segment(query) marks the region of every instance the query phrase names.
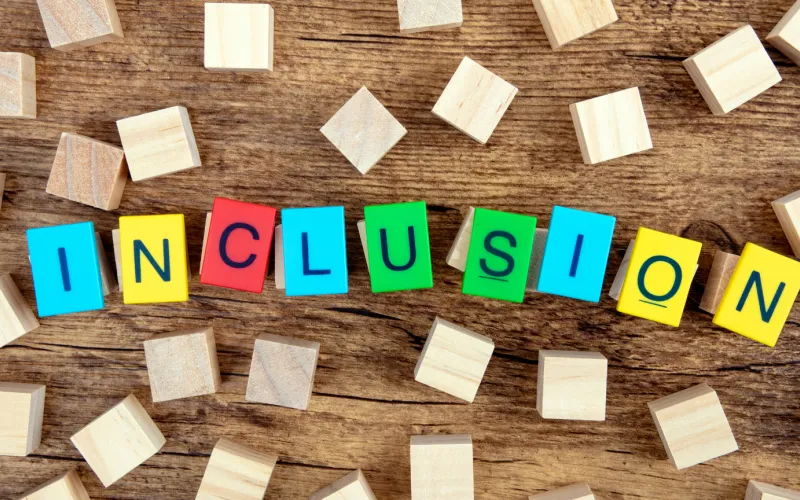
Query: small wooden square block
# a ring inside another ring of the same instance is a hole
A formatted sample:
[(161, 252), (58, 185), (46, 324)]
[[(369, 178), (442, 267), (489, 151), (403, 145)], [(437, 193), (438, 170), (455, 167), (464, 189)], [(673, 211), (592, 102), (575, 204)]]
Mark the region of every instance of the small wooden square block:
[(36, 76), (35, 59), (27, 54), (8, 52), (0, 52), (0, 118), (22, 118), (35, 119), (37, 111), (36, 90)]
[(59, 50), (66, 51), (98, 44), (123, 38), (123, 31), (115, 5), (114, 0), (37, 0), (40, 11), (51, 47)]
[(121, 247), (120, 238), (120, 233), (119, 229), (112, 229), (112, 240), (114, 252), (115, 265), (118, 287), (120, 292), (124, 291), (123, 290), (122, 273)]
[(11, 456), (26, 456), (39, 447), (41, 438), (45, 396), (46, 389), (44, 385), (4, 382), (0, 382), (0, 455)]
[(768, 42), (797, 64), (800, 64), (800, 0), (798, 0), (775, 27), (766, 39)]
[(187, 109), (181, 105), (116, 121), (132, 180), (137, 181), (156, 177), (191, 168), (202, 166)]
[(98, 477), (105, 487), (110, 486), (158, 452), (166, 442), (165, 438), (139, 401), (131, 394), (71, 437), (72, 442)]
[(377, 500), (364, 475), (360, 469), (353, 472), (311, 495), (308, 500)]
[(596, 498), (587, 483), (579, 483), (560, 488), (536, 495), (529, 496), (529, 500), (594, 500)]
[(26, 493), (18, 500), (91, 500), (75, 468), (73, 468), (67, 472), (58, 476)]
[(95, 232), (95, 236), (99, 262), (103, 295), (107, 296), (116, 289), (118, 285), (115, 277), (115, 273), (108, 258), (106, 251), (101, 238), (98, 232)]
[(10, 274), (0, 275), (0, 347), (4, 346), (39, 327), (39, 322), (30, 307), (25, 300)]
[(214, 447), (195, 500), (220, 500), (224, 499), (247, 500), (262, 500), (264, 496), (278, 459), (276, 455), (265, 453), (245, 446), (226, 438), (221, 438)]
[(274, 235), (274, 262), (275, 284), (277, 290), (285, 290), (285, 272), (283, 252), (283, 232), (282, 225), (280, 224), (275, 226)]
[(470, 243), (475, 211), (474, 207), (469, 206), (467, 212), (458, 231), (446, 258), (447, 264), (463, 272), (465, 271)]
[(700, 309), (711, 314), (716, 313), (725, 291), (729, 283), (734, 270), (740, 257), (717, 249), (714, 257), (704, 292), (699, 305)]
[(256, 340), (246, 393), (246, 401), (262, 403), (303, 410), (307, 409), (310, 401), (320, 345), (315, 342), (267, 334), (263, 334)]
[(782, 198), (772, 202), (772, 207), (789, 242), (795, 256), (800, 260), (800, 191), (797, 191)]
[(273, 71), (274, 24), (274, 10), (269, 4), (221, 3), (205, 3), (205, 35), (204, 64), (207, 69), (229, 71)]
[(552, 419), (605, 421), (608, 360), (600, 353), (568, 351), (540, 350), (538, 363), (537, 410), (544, 419)]
[(410, 453), (411, 475), (411, 495), (413, 500), (474, 500), (473, 451), (471, 436), (467, 435), (426, 435), (424, 436), (412, 436)]
[(618, 301), (624, 282), (626, 278), (631, 257), (635, 243), (635, 238), (629, 242), (626, 251), (621, 262), (608, 293), (609, 296), (616, 301)]
[(400, 32), (410, 33), (459, 27), (463, 24), (462, 0), (439, 0), (435, 1), (425, 0), (397, 0), (400, 26)]
[(752, 27), (748, 25), (738, 29), (682, 62), (715, 116), (725, 114), (747, 102), (780, 82), (782, 78)]
[(596, 31), (617, 21), (618, 17), (611, 0), (533, 0), (534, 6), (539, 17), (552, 48), (557, 49), (566, 44)]
[(670, 461), (679, 469), (684, 469), (736, 451), (738, 447), (716, 392), (705, 383), (693, 387), (649, 403), (650, 410)]
[(212, 212), (207, 212), (206, 215), (203, 240), (201, 252), (201, 256), (199, 269), (199, 273), (202, 274), (203, 262), (205, 258), (205, 254), (208, 237), (209, 232), (210, 228)]
[(528, 292), (539, 293), (538, 287), (539, 279), (541, 273), (544, 253), (545, 248), (549, 231), (548, 229), (538, 228), (535, 231), (534, 239), (526, 288)]
[(745, 500), (800, 500), (800, 491), (795, 491), (765, 483), (751, 480), (748, 484), (746, 492)]
[(367, 267), (369, 273), (369, 256), (367, 240), (366, 222), (363, 218), (357, 222), (357, 227), (361, 244)]

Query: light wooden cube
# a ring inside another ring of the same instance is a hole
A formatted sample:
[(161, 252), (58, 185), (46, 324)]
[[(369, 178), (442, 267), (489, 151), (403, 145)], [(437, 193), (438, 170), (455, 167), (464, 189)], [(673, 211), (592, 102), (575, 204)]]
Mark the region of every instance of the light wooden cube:
[(22, 118), (35, 119), (37, 111), (36, 90), (36, 74), (35, 59), (27, 54), (8, 52), (0, 52), (0, 117), (7, 118)]
[(203, 241), (202, 246), (199, 273), (202, 274), (203, 264), (208, 236), (212, 216), (212, 212), (207, 212), (205, 221)]
[(432, 110), (434, 114), (484, 145), (489, 139), (517, 93), (518, 89), (471, 59), (465, 56)]
[(191, 168), (201, 166), (200, 158), (187, 109), (180, 106), (176, 106), (116, 121), (132, 180), (137, 181), (156, 177)]
[(6, 174), (4, 173), (0, 173), (0, 210), (2, 207), (2, 201), (4, 193), (5, 184), (6, 178)]
[(800, 260), (800, 191), (797, 191), (772, 202), (772, 207), (789, 242), (795, 256)]
[(570, 485), (543, 493), (529, 496), (529, 500), (594, 500), (596, 498), (587, 483), (575, 483), (577, 484)]
[(410, 463), (411, 467), (411, 492), (412, 500), (474, 500), (473, 454), (472, 441), (470, 435), (421, 435), (411, 437)]
[(608, 360), (601, 354), (594, 352), (540, 350), (538, 361), (537, 410), (544, 419), (555, 419), (597, 421), (605, 421), (606, 403), (607, 375)]
[(439, 0), (435, 1), (425, 0), (397, 0), (400, 26), (400, 32), (410, 33), (459, 27), (463, 24), (462, 4), (461, 0)]
[(446, 258), (447, 264), (463, 272), (465, 271), (467, 259), (471, 238), (472, 229), (474, 220), (474, 207), (469, 206), (464, 218)]
[(362, 87), (320, 130), (323, 134), (347, 159), (361, 174), (365, 174), (372, 168), (406, 135), (407, 131), (377, 99), (372, 95), (366, 87)]
[(715, 315), (740, 256), (717, 250), (715, 254), (706, 284), (704, 292), (699, 305), (699, 309)]
[(0, 347), (4, 346), (39, 327), (39, 322), (30, 307), (25, 300), (10, 274), (0, 275)]
[(273, 71), (274, 24), (274, 10), (269, 4), (241, 3), (205, 3), (205, 37), (204, 64), (207, 69), (214, 70), (243, 71)]
[(283, 252), (282, 224), (275, 225), (273, 250), (275, 263), (274, 269), (275, 275), (275, 285), (277, 290), (285, 290), (285, 272)]
[(221, 438), (214, 447), (195, 500), (220, 500), (224, 499), (249, 500), (262, 500), (264, 496), (278, 459), (276, 455), (265, 453), (240, 444), (227, 438)]
[(630, 260), (635, 243), (635, 239), (632, 239), (628, 244), (627, 248), (608, 293), (610, 297), (616, 301), (618, 301), (624, 282), (626, 278)]
[(746, 492), (745, 500), (800, 500), (800, 491), (795, 491), (761, 482), (750, 480)]
[(27, 456), (40, 446), (41, 438), (46, 387), (43, 385), (7, 382), (0, 382), (0, 455), (11, 456)]
[(114, 252), (115, 264), (118, 288), (121, 293), (123, 290), (122, 274), (121, 257), (121, 252), (120, 233), (118, 228), (112, 230), (112, 239)]
[(157, 335), (144, 342), (144, 348), (153, 402), (160, 402), (215, 393), (219, 389), (221, 382), (213, 327), (195, 329)]
[(308, 500), (377, 500), (364, 475), (360, 469), (353, 472), (311, 495)]
[(570, 105), (570, 110), (585, 165), (591, 165), (633, 154), (648, 150), (653, 147), (647, 122), (638, 87), (634, 87)]
[(471, 403), (475, 397), (494, 350), (494, 344), (491, 339), (437, 317), (434, 321), (414, 372), (415, 380)]
[(679, 469), (684, 469), (736, 451), (738, 447), (719, 399), (715, 391), (704, 383), (649, 403), (647, 403), (670, 461)]
[(566, 44), (596, 31), (617, 21), (618, 17), (611, 0), (533, 0), (534, 6), (552, 48), (557, 49)]
[(538, 293), (538, 285), (547, 238), (549, 231), (546, 229), (536, 228), (534, 238), (526, 287), (527, 291), (535, 293)]
[(66, 51), (98, 44), (123, 38), (123, 31), (115, 5), (114, 0), (37, 0), (40, 11), (51, 47), (58, 50)]
[(100, 236), (98, 232), (95, 232), (95, 237), (98, 254), (98, 258), (101, 275), (101, 281), (103, 293), (104, 296), (108, 296), (113, 290), (117, 288), (117, 283), (114, 270), (112, 268)]
[(75, 468), (72, 468), (67, 472), (58, 476), (26, 493), (19, 500), (91, 500)]
[(752, 27), (748, 25), (736, 30), (682, 62), (715, 116), (725, 114), (747, 102), (780, 82), (782, 78)]
[(263, 334), (256, 339), (246, 393), (246, 401), (262, 403), (303, 410), (307, 409), (310, 401), (320, 345), (318, 343), (299, 339), (267, 334)]
[(367, 242), (366, 225), (364, 219), (362, 219), (357, 222), (357, 227), (362, 248), (364, 254), (367, 267), (369, 273), (369, 256)]
[(766, 38), (768, 42), (797, 64), (800, 64), (800, 1), (797, 1)]
[(131, 394), (71, 437), (72, 442), (106, 488), (110, 486), (154, 455), (162, 448), (166, 441), (163, 435), (135, 396)]

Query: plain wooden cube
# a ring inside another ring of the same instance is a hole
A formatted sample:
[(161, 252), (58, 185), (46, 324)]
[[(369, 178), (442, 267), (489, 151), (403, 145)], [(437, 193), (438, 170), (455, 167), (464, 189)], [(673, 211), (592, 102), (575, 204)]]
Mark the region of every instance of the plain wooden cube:
[(608, 293), (608, 295), (614, 300), (618, 302), (622, 287), (626, 278), (629, 265), (634, 245), (635, 245), (635, 239), (632, 239), (627, 246), (626, 251), (621, 262)]
[(746, 492), (745, 500), (800, 500), (800, 491), (795, 491), (761, 482), (750, 480)]
[(264, 496), (278, 459), (276, 455), (265, 453), (240, 444), (227, 438), (221, 438), (214, 447), (195, 500), (262, 500)]
[(594, 352), (540, 350), (538, 362), (537, 409), (542, 418), (551, 419), (605, 421), (606, 403), (607, 373), (608, 361), (602, 354)]
[(0, 275), (0, 347), (4, 346), (39, 327), (39, 323), (32, 310), (25, 300), (10, 274)]
[(35, 59), (27, 54), (8, 52), (0, 52), (0, 118), (20, 118), (35, 119), (37, 111), (36, 88), (36, 74)]
[(353, 95), (319, 131), (336, 147), (361, 174), (365, 174), (379, 162), (408, 132), (370, 92), (365, 86)]
[(789, 242), (795, 256), (800, 260), (800, 191), (797, 191), (782, 198), (772, 202), (772, 207)]
[(132, 393), (70, 438), (72, 442), (106, 488), (110, 486), (154, 455), (162, 448), (166, 441), (164, 437), (145, 409)]
[(24, 494), (19, 500), (91, 500), (75, 468), (73, 468), (65, 473), (60, 475)]
[(153, 402), (160, 402), (215, 393), (219, 389), (221, 382), (213, 327), (202, 328), (157, 335), (144, 342), (144, 348)]
[(591, 165), (648, 150), (653, 147), (648, 125), (638, 88), (634, 87), (570, 105), (570, 110), (585, 165)]
[(315, 342), (267, 334), (263, 334), (256, 339), (246, 393), (246, 401), (262, 403), (303, 410), (307, 409), (310, 401), (320, 345)]
[(112, 230), (112, 240), (114, 252), (115, 265), (118, 287), (119, 291), (122, 292), (123, 290), (122, 274), (121, 257), (121, 253), (120, 232), (118, 228)]
[(117, 12), (114, 0), (37, 0), (40, 11), (51, 47), (58, 50), (66, 51), (98, 44), (123, 38), (123, 30)]
[(98, 258), (101, 275), (101, 281), (103, 293), (104, 296), (108, 296), (117, 286), (117, 281), (115, 277), (115, 272), (112, 268), (100, 236), (98, 232), (95, 232), (95, 237), (98, 254)]
[(473, 454), (472, 441), (470, 435), (421, 435), (411, 437), (410, 463), (411, 467), (411, 492), (412, 500), (474, 500)]
[(705, 288), (704, 292), (699, 305), (700, 309), (714, 315), (718, 308), (736, 265), (740, 257), (717, 249), (714, 257)]
[(275, 285), (277, 290), (285, 290), (285, 271), (283, 253), (282, 224), (275, 225), (274, 236), (274, 242), (273, 246), (274, 260)]
[(27, 456), (40, 446), (46, 387), (43, 385), (7, 382), (0, 382), (0, 455), (11, 456)]
[(748, 25), (736, 30), (682, 62), (714, 115), (723, 115), (756, 97), (782, 80), (776, 68), (752, 27)]
[(469, 402), (474, 400), (494, 349), (494, 344), (491, 339), (437, 317), (434, 321), (414, 372), (415, 380), (429, 386)]
[(547, 238), (549, 231), (546, 229), (540, 228), (536, 228), (534, 238), (527, 281), (526, 286), (526, 290), (534, 293), (538, 293), (538, 283), (542, 265)]
[(199, 154), (187, 109), (180, 106), (176, 106), (116, 121), (132, 180), (137, 181), (156, 177), (191, 168), (201, 166)]
[(201, 254), (199, 273), (202, 274), (203, 264), (206, 248), (208, 236), (209, 231), (211, 222), (212, 214), (211, 212), (207, 212), (206, 215), (203, 240)]
[(792, 7), (785, 15), (766, 38), (768, 42), (797, 64), (800, 64), (800, 0), (792, 6)]
[(465, 271), (467, 259), (471, 238), (472, 229), (474, 220), (474, 207), (470, 206), (463, 220), (446, 258), (447, 264), (463, 272)]
[(482, 144), (487, 142), (517, 93), (518, 89), (471, 59), (465, 56), (435, 105), (432, 112), (437, 116), (468, 135)]
[(649, 403), (647, 403), (670, 461), (679, 469), (684, 469), (736, 451), (738, 447), (716, 392), (704, 383)]
[(557, 49), (566, 44), (596, 31), (613, 23), (619, 19), (611, 0), (533, 0), (534, 6), (552, 48)]
[(360, 469), (353, 472), (311, 495), (308, 500), (377, 500), (364, 475)]
[(594, 500), (596, 498), (587, 483), (577, 483), (543, 493), (529, 496), (529, 500)]
[(459, 27), (463, 24), (462, 0), (397, 0), (400, 28), (400, 32), (410, 33)]
[(269, 4), (241, 3), (205, 3), (205, 37), (204, 64), (207, 69), (229, 71), (273, 71), (274, 24), (274, 10)]
[(366, 224), (364, 219), (360, 219), (362, 220), (357, 221), (357, 229), (359, 233), (359, 236), (368, 271), (369, 273), (369, 258), (367, 242)]

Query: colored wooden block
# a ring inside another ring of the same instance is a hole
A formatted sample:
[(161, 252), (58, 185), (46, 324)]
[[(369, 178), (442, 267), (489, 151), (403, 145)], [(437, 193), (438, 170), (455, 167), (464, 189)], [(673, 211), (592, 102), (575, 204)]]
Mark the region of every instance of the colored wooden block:
[(278, 459), (276, 455), (265, 453), (243, 445), (226, 438), (220, 438), (212, 452), (195, 500), (262, 500), (264, 496)]
[(80, 135), (69, 133), (62, 133), (46, 189), (47, 193), (108, 211), (118, 209), (128, 175), (123, 150), (115, 146)]
[(321, 295), (328, 294), (344, 294), (348, 292), (348, 276), (345, 229), (344, 207), (339, 206), (285, 209), (281, 211), (282, 227), (284, 273), (287, 296)]
[(145, 409), (132, 393), (71, 437), (72, 442), (106, 488), (108, 487), (153, 456), (162, 448), (166, 441), (164, 437)]
[(616, 301), (618, 301), (627, 273), (632, 253), (636, 240), (632, 239), (627, 246), (626, 251), (621, 262), (608, 293), (610, 297)]
[(275, 222), (276, 210), (271, 207), (217, 197), (214, 201), (212, 216), (207, 238), (200, 281), (205, 284), (258, 293), (262, 293), (269, 260)]
[(599, 421), (605, 421), (607, 376), (608, 361), (602, 354), (594, 352), (540, 350), (538, 360), (537, 410), (544, 419)]
[(2, 201), (4, 193), (5, 184), (6, 178), (6, 174), (4, 173), (0, 173), (0, 210), (2, 207)]
[(529, 496), (527, 500), (594, 500), (596, 498), (587, 483), (578, 483), (535, 495)]
[(477, 208), (475, 213), (467, 265), (463, 280), (462, 293), (469, 295), (473, 295), (521, 303), (525, 294), (535, 232), (536, 218), (523, 215)]
[(800, 191), (797, 191), (782, 198), (772, 202), (772, 207), (780, 223), (794, 253), (795, 257), (800, 258)]
[(433, 2), (426, 0), (397, 0), (400, 29), (402, 33), (410, 33), (459, 27), (463, 24), (462, 4), (461, 0), (440, 0)]
[(307, 409), (310, 401), (320, 345), (318, 343), (299, 339), (267, 334), (263, 334), (256, 339), (246, 394), (247, 401), (281, 406), (303, 410)]
[(591, 165), (652, 149), (652, 142), (638, 86), (569, 105), (584, 163)]
[(160, 402), (215, 393), (219, 389), (221, 382), (213, 327), (208, 327), (157, 335), (144, 342), (144, 348), (153, 402)]
[(0, 436), (0, 455), (9, 456), (27, 456), (40, 446), (46, 387), (43, 385), (7, 382), (0, 382)]
[(469, 207), (446, 258), (447, 264), (463, 272), (465, 271), (471, 238), (475, 208)]
[(539, 278), (541, 273), (544, 253), (549, 232), (548, 229), (537, 228), (535, 232), (526, 287), (526, 291), (537, 293), (541, 291), (538, 288)]
[(39, 322), (31, 309), (26, 302), (19, 289), (9, 273), (0, 275), (0, 348), (6, 345), (39, 327)]
[(372, 168), (406, 135), (407, 131), (392, 115), (370, 92), (366, 87), (362, 87), (319, 131), (340, 151), (361, 174), (365, 174)]
[(117, 12), (114, 0), (37, 0), (40, 11), (51, 47), (58, 50), (67, 51), (91, 46), (110, 41), (118, 40), (123, 38), (123, 30)]
[(201, 162), (188, 112), (185, 107), (176, 106), (116, 121), (132, 181), (139, 181), (201, 166)]
[(611, 0), (533, 0), (534, 6), (552, 48), (557, 49), (566, 44), (592, 33), (617, 21), (618, 17)]
[(330, 485), (318, 491), (310, 496), (308, 500), (376, 500), (376, 497), (372, 491), (362, 471), (359, 469), (336, 481)]
[(20, 118), (35, 119), (37, 111), (35, 58), (27, 54), (10, 52), (0, 52), (0, 118)]
[(95, 232), (95, 238), (98, 256), (98, 261), (100, 269), (102, 291), (104, 296), (108, 296), (117, 286), (117, 282), (115, 276), (115, 272), (112, 268), (100, 236), (98, 232)]
[(184, 302), (188, 300), (188, 264), (184, 220), (184, 214), (169, 214), (165, 215), (133, 216), (120, 217), (120, 241), (123, 283), (123, 298), (125, 304), (137, 304), (175, 302)]
[(367, 236), (366, 223), (364, 219), (357, 221), (357, 228), (359, 233), (359, 237), (361, 242), (362, 248), (367, 266), (368, 271), (369, 273), (369, 254), (367, 240)]
[(701, 243), (676, 236), (641, 227), (638, 231), (625, 280), (621, 291), (617, 311), (675, 327), (679, 326), (701, 250)]
[(411, 471), (411, 500), (474, 500), (473, 456), (472, 441), (470, 435), (420, 435), (411, 437), (410, 457)]
[(736, 265), (713, 320), (714, 324), (774, 348), (800, 291), (800, 262), (760, 247), (751, 243), (747, 243)]
[(750, 480), (747, 487), (745, 499), (743, 500), (800, 500), (800, 491), (795, 491), (761, 482)]
[(798, 1), (792, 7), (784, 16), (767, 37), (766, 40), (790, 59), (797, 64), (800, 64), (800, 1)]
[(275, 277), (275, 285), (277, 290), (285, 290), (285, 269), (283, 253), (283, 226), (280, 224), (275, 226), (274, 235), (274, 245), (275, 271), (274, 269)]
[(494, 343), (490, 338), (476, 333), (437, 317), (434, 321), (414, 372), (415, 380), (419, 382), (469, 402), (473, 402), (494, 349)]
[(205, 255), (212, 215), (212, 212), (207, 212), (206, 215), (203, 240), (201, 252), (201, 256), (199, 270), (200, 275), (202, 276), (203, 264), (205, 259)]
[(26, 493), (19, 500), (91, 500), (75, 468), (73, 468)]
[(269, 4), (243, 3), (205, 3), (205, 20), (204, 67), (210, 70), (249, 71), (273, 71), (274, 26), (274, 10)]
[(780, 82), (782, 78), (752, 27), (747, 25), (736, 30), (682, 62), (714, 115), (726, 114), (752, 99)]
[(715, 314), (721, 301), (724, 292), (727, 287), (733, 272), (740, 257), (736, 255), (717, 250), (715, 254), (705, 287), (704, 293), (699, 304), (700, 309), (709, 313)]
[(30, 229), (26, 231), (39, 318), (41, 317), (104, 309), (104, 299), (99, 259), (93, 222), (79, 223)]
[(465, 56), (432, 110), (434, 114), (482, 144), (486, 144), (517, 93), (518, 89), (471, 59)]

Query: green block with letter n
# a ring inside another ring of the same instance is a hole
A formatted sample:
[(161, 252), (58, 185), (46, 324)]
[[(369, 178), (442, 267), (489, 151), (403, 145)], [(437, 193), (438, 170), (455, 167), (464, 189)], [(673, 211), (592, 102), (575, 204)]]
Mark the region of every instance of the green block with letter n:
[(426, 202), (415, 202), (366, 206), (364, 210), (367, 241), (367, 249), (372, 291), (376, 293), (429, 288), (433, 288), (433, 277), (431, 261)]
[(462, 289), (463, 294), (473, 295), (519, 303), (523, 302), (524, 298), (536, 226), (536, 217), (479, 208), (475, 210), (473, 226)]

